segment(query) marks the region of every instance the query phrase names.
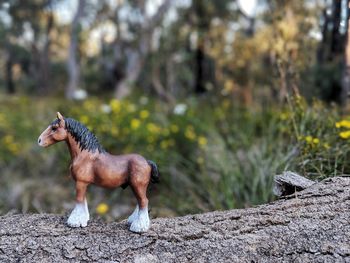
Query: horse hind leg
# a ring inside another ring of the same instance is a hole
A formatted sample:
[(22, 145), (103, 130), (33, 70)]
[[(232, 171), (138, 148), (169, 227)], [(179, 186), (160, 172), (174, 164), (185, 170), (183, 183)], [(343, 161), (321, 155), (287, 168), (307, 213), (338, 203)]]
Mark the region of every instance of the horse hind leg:
[(135, 209), (132, 214), (128, 217), (127, 224), (130, 225), (138, 218), (139, 209), (139, 205), (137, 204), (135, 208)]
[(148, 200), (146, 195), (147, 187), (148, 184), (144, 185), (132, 185), (132, 188), (138, 202), (138, 204), (135, 210), (128, 220), (128, 224), (130, 221), (130, 231), (139, 233), (148, 231), (150, 225), (150, 221), (148, 213)]

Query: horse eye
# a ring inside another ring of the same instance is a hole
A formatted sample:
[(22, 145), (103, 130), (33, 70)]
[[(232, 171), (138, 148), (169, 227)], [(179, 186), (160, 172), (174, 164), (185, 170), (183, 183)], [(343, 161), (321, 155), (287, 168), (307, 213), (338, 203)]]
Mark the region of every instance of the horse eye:
[(54, 133), (57, 129), (57, 127), (52, 127), (52, 131), (54, 131)]

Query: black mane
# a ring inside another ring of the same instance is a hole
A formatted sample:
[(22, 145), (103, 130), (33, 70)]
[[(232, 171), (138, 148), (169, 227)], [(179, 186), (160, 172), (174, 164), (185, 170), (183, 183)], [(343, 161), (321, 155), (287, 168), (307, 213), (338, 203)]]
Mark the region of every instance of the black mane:
[[(96, 137), (86, 126), (79, 122), (71, 118), (64, 118), (65, 122), (65, 128), (72, 136), (79, 145), (80, 150), (85, 150), (93, 152), (97, 149), (100, 153), (104, 153), (106, 152), (100, 144), (97, 138)], [(59, 123), (59, 119), (56, 119), (51, 125), (57, 124)]]

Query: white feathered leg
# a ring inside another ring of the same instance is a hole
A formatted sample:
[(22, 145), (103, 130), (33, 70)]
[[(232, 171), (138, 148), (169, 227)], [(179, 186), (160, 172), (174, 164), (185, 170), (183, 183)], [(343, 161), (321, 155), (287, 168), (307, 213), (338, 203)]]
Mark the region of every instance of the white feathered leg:
[(132, 214), (128, 217), (127, 224), (130, 225), (138, 218), (139, 208), (139, 207), (137, 204), (136, 207)]
[(71, 213), (67, 221), (68, 226), (73, 227), (86, 227), (89, 219), (89, 213), (86, 198), (83, 203), (79, 203), (77, 202), (75, 207)]
[(139, 233), (144, 232), (145, 232), (148, 230), (150, 225), (150, 221), (148, 213), (148, 207), (146, 206), (145, 208), (139, 209), (138, 213), (138, 217), (132, 222), (130, 227), (130, 231)]

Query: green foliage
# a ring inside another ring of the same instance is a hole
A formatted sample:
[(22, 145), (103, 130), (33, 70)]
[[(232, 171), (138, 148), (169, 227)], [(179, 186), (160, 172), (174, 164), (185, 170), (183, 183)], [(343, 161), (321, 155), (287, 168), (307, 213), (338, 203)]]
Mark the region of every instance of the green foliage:
[[(160, 215), (181, 214), (218, 209), (225, 209), (250, 206), (274, 199), (271, 192), (274, 175), (288, 169), (316, 179), (350, 172), (347, 160), (349, 154), (350, 122), (347, 118), (342, 120), (336, 107), (328, 109), (322, 102), (314, 101), (309, 107), (302, 97), (289, 98), (287, 106), (281, 107), (250, 109), (238, 107), (228, 100), (215, 103), (205, 100), (196, 100), (190, 99), (172, 109), (161, 103), (156, 102), (143, 97), (139, 100), (129, 101), (90, 99), (83, 102), (69, 103), (56, 99), (33, 103), (33, 99), (22, 97), (3, 97), (2, 102), (2, 111), (0, 115), (0, 165), (4, 182), (2, 186), (0, 208), (6, 211), (11, 208), (27, 211), (65, 212), (65, 204), (72, 202), (74, 194), (73, 182), (69, 179), (67, 167), (69, 155), (64, 143), (46, 149), (38, 148), (36, 141), (41, 131), (45, 129), (55, 116), (55, 109), (86, 124), (97, 136), (102, 144), (109, 152), (116, 154), (137, 152), (158, 163), (161, 173), (161, 184), (152, 186), (151, 196), (154, 212)], [(89, 198), (91, 206), (96, 208), (102, 202), (109, 204), (112, 208), (124, 198), (128, 204), (135, 202), (130, 191), (109, 191), (91, 187)], [(104, 216), (111, 217), (113, 209)]]
[(289, 102), (293, 110), (281, 116), (288, 123), (291, 129), (285, 133), (295, 137), (297, 141), (296, 145), (298, 153), (294, 162), (294, 167), (307, 176), (318, 179), (324, 178), (330, 176), (334, 176), (349, 172), (350, 167), (347, 162), (349, 151), (348, 138), (350, 137), (345, 129), (350, 127), (347, 121), (347, 116), (342, 122), (337, 107), (327, 107), (324, 103), (315, 100), (309, 108), (303, 98), (299, 97), (295, 97)]

